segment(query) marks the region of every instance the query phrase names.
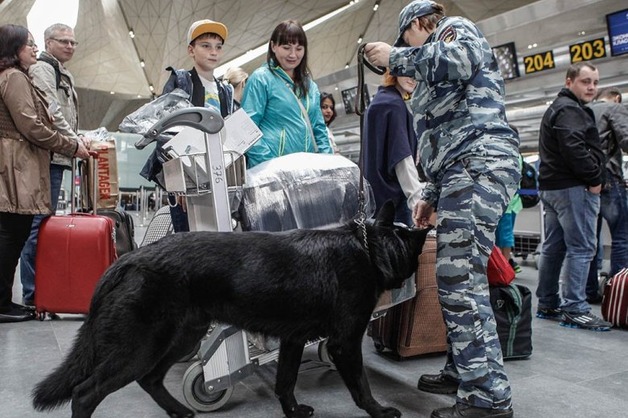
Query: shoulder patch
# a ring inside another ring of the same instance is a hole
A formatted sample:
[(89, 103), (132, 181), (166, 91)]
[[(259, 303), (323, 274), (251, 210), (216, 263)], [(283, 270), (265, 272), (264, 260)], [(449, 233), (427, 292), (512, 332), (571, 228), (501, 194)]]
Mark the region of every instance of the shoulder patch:
[(438, 40), (439, 41), (443, 41), (447, 43), (454, 41), (457, 37), (457, 33), (454, 27), (450, 26), (449, 26), (439, 35)]

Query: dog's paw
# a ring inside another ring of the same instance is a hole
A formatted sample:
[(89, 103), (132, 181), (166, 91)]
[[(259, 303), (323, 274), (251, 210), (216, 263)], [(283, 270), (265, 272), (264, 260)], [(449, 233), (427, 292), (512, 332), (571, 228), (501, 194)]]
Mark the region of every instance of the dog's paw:
[(376, 415), (374, 415), (374, 418), (398, 418), (402, 415), (400, 411), (393, 407), (385, 407), (381, 409), (381, 411)]
[(291, 409), (286, 415), (287, 418), (305, 418), (313, 416), (314, 412), (313, 408), (307, 405), (300, 404), (294, 408)]
[(195, 416), (194, 412), (188, 410), (188, 411), (182, 414), (182, 413), (173, 412), (169, 413), (169, 417), (172, 418), (192, 418)]

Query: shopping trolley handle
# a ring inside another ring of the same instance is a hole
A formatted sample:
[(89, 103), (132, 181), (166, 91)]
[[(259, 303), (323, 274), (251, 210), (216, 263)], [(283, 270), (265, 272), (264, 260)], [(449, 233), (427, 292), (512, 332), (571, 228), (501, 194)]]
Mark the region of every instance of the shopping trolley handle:
[(188, 126), (202, 131), (209, 134), (216, 134), (224, 127), (224, 121), (219, 112), (211, 108), (197, 107), (192, 107), (175, 111), (162, 119), (155, 123), (141, 139), (135, 143), (136, 149), (141, 150), (154, 141), (165, 131), (170, 128), (176, 126)]

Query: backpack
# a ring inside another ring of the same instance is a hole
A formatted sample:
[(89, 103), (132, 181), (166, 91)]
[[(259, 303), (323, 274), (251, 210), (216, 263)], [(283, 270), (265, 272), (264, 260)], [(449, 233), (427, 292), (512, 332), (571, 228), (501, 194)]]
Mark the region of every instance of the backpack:
[(70, 95), (69, 87), (61, 85), (61, 77), (62, 77), (59, 66), (59, 62), (49, 57), (44, 55), (40, 55), (40, 57), (36, 60), (44, 62), (52, 66), (55, 71), (56, 79), (56, 90), (62, 89), (69, 98)]
[(531, 208), (537, 205), (540, 200), (538, 192), (538, 177), (535, 167), (522, 159), (522, 165), (520, 187), (518, 191), (524, 208)]

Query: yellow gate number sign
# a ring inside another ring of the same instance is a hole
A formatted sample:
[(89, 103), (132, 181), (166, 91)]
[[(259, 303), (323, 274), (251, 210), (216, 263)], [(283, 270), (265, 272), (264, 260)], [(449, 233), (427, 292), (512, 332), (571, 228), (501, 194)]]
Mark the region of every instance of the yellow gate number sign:
[(544, 70), (555, 68), (555, 63), (554, 58), (553, 51), (545, 51), (547, 52), (542, 52), (532, 55), (523, 57), (523, 60), (525, 68), (525, 74), (529, 74), (538, 72)]
[(569, 48), (571, 63), (575, 63), (585, 61), (602, 58), (606, 56), (606, 50), (604, 38), (601, 38), (593, 40), (587, 41), (581, 43), (570, 45)]

